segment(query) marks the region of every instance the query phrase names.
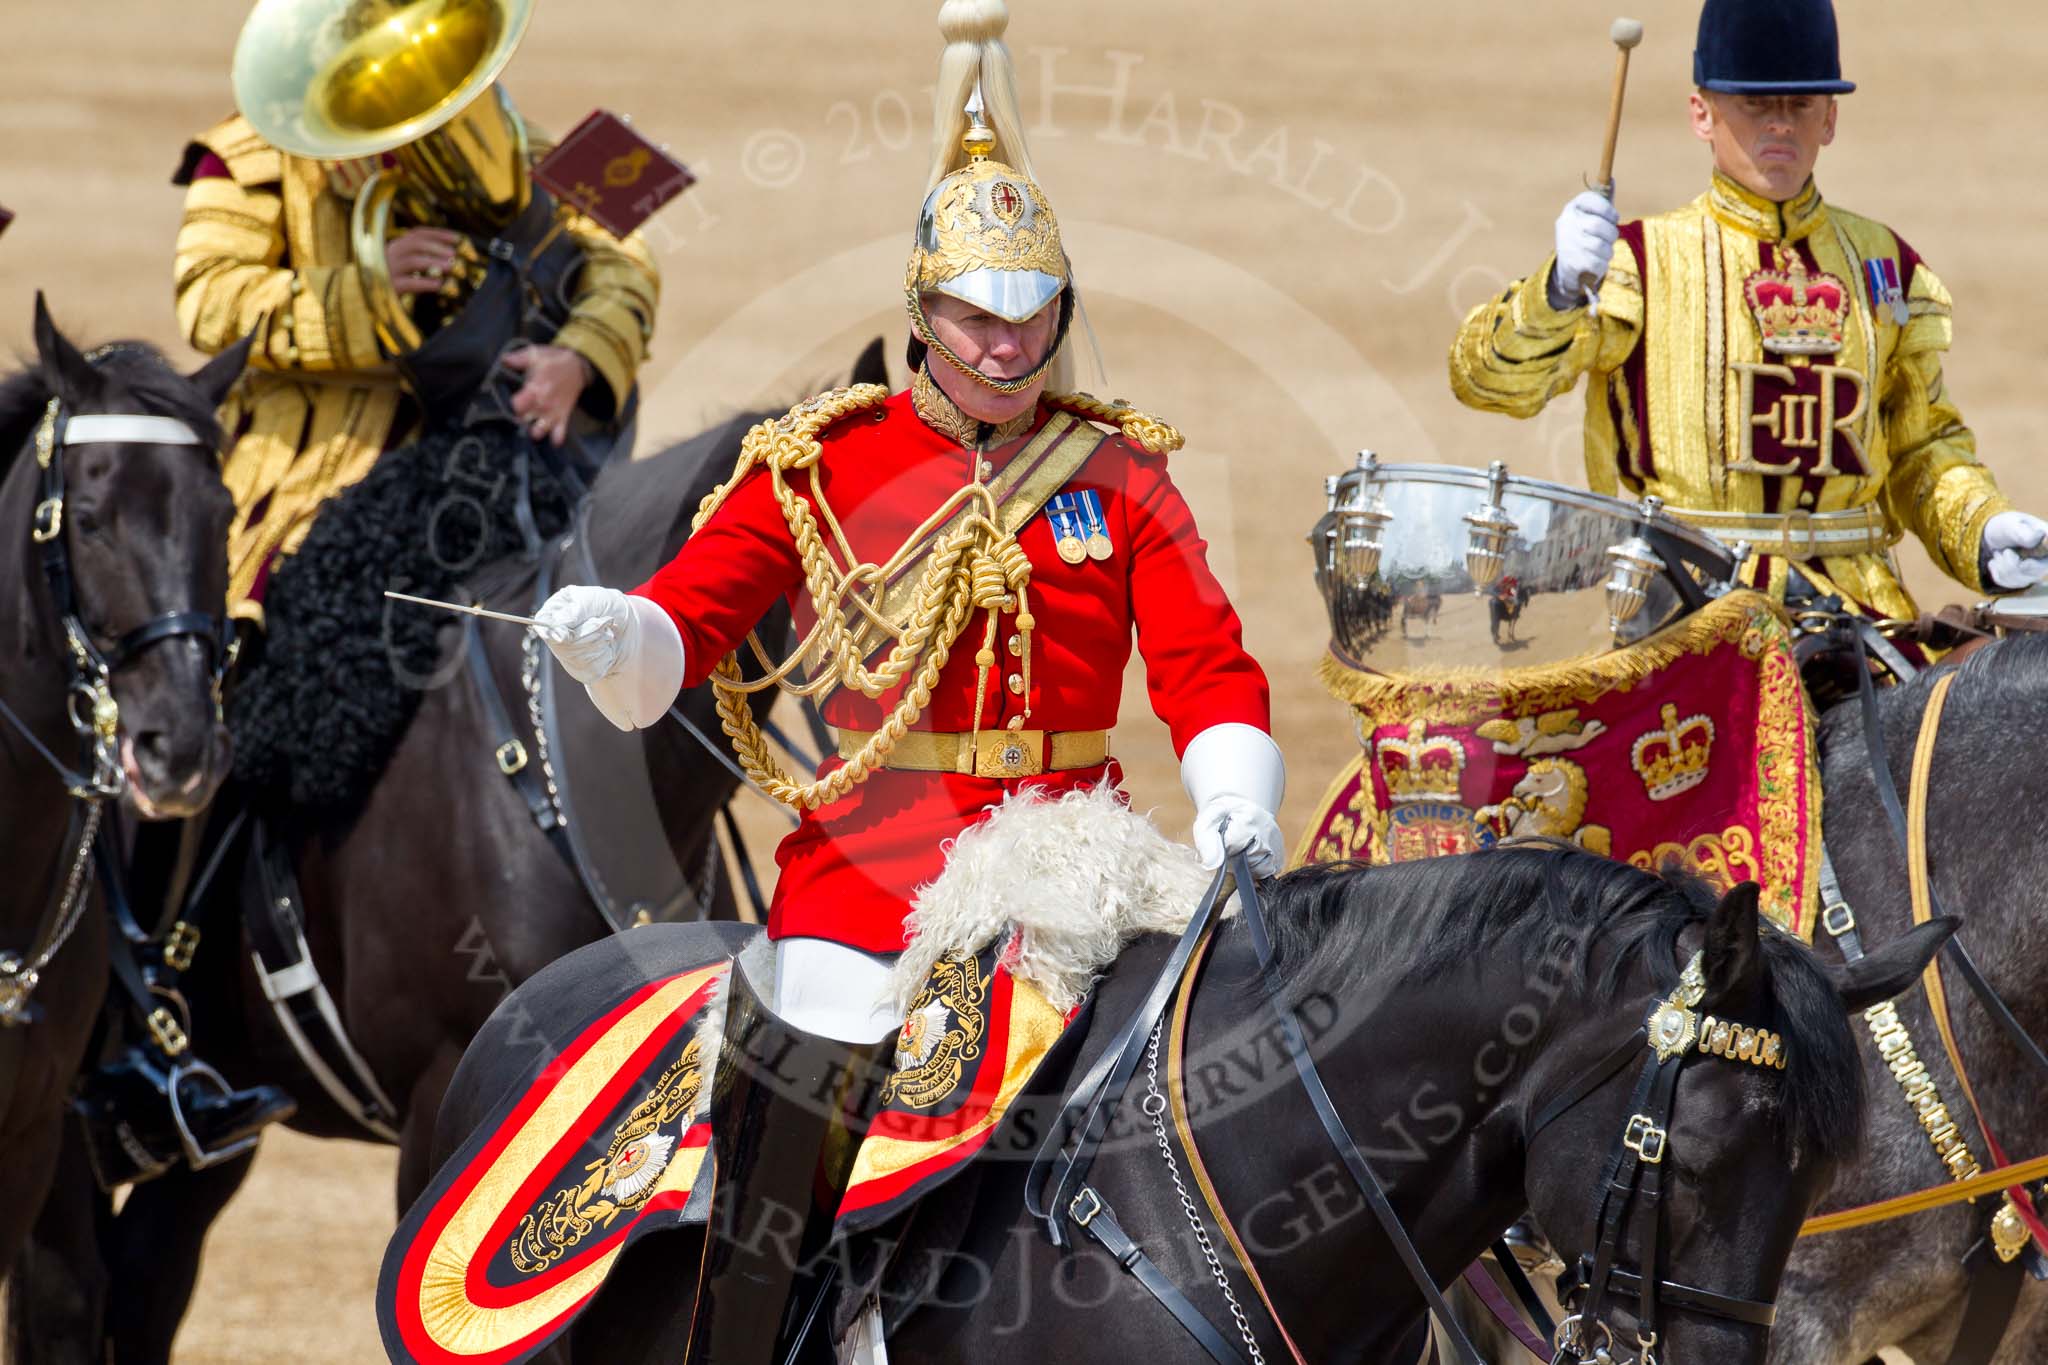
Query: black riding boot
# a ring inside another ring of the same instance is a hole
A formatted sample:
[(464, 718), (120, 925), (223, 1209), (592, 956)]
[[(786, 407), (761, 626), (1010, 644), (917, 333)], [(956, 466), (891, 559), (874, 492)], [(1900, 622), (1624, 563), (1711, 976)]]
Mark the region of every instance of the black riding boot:
[[(872, 1043), (846, 1043), (801, 1031), (777, 1016), (762, 1002), (736, 962), (731, 973), (723, 1040), (713, 1083), (713, 1200), (686, 1365), (780, 1365), (825, 1281), (822, 1269), (811, 1264), (827, 1246), (855, 1154), (879, 1105), (896, 1043), (894, 1032)], [(828, 1330), (821, 1320), (809, 1329), (815, 1334)]]
[(82, 1081), (70, 1104), (83, 1127), (88, 1155), (101, 1187), (108, 1191), (155, 1177), (182, 1160), (198, 1170), (252, 1151), (263, 1126), (291, 1117), (297, 1105), (283, 1090), (267, 1085), (233, 1090), (215, 1069), (184, 1051), (172, 1060), (157, 1045), (130, 1045)]

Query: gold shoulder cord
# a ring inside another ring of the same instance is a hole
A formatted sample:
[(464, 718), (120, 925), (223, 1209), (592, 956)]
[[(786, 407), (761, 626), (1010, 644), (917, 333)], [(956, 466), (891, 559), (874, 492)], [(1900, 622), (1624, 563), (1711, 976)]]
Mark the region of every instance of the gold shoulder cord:
[[(859, 385), (822, 394), (747, 432), (734, 474), (705, 498), (692, 523), (693, 533), (707, 522), (744, 478), (764, 467), (797, 549), (817, 623), (787, 659), (772, 664), (756, 636), (749, 643), (769, 672), (757, 681), (743, 679), (737, 650), (721, 661), (711, 678), (723, 726), (746, 773), (772, 796), (792, 807), (817, 809), (841, 797), (877, 768), (930, 704), (932, 690), (975, 609), (988, 614), (979, 652), (974, 732), (978, 737), (1001, 612), (1016, 610), (1027, 698), (1034, 619), (1029, 609), (1030, 562), (1003, 523), (994, 495), (977, 479), (945, 500), (882, 565), (859, 561), (824, 495), (817, 467), (824, 450), (817, 437), (834, 422), (884, 403), (889, 392), (880, 385)], [(911, 683), (886, 720), (843, 766), (815, 781), (800, 784), (784, 770), (768, 746), (747, 702), (750, 695), (773, 685), (800, 697), (844, 685), (876, 699), (908, 678)], [(1119, 427), (1127, 438), (1155, 456), (1169, 453), (1183, 444), (1176, 429), (1134, 409), (1081, 395), (1045, 395), (1048, 406)], [(930, 543), (905, 619), (890, 621), (878, 612), (879, 587)], [(870, 670), (860, 638), (875, 629), (894, 642), (878, 666)], [(814, 661), (809, 680), (792, 682), (806, 660)], [(970, 513), (931, 539), (965, 505)], [(1029, 705), (1010, 725), (1021, 729)]]

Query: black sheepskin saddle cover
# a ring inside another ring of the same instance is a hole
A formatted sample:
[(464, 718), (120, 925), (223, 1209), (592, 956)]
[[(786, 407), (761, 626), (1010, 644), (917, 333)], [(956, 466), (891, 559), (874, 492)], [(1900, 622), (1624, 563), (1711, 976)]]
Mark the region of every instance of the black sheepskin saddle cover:
[(236, 777), (258, 802), (286, 802), (316, 821), (347, 817), (360, 807), (405, 733), (426, 688), (445, 676), (446, 616), (384, 600), (385, 589), (446, 598), (485, 566), (527, 548), (517, 520), (520, 500), (529, 496), (535, 529), (544, 540), (564, 532), (574, 511), (570, 495), (522, 433), (504, 423), (450, 424), (431, 428), (414, 443), (383, 454), (367, 476), (322, 507), (301, 549), (276, 565), (264, 597), (266, 636), (261, 656), (239, 677), (229, 708)]

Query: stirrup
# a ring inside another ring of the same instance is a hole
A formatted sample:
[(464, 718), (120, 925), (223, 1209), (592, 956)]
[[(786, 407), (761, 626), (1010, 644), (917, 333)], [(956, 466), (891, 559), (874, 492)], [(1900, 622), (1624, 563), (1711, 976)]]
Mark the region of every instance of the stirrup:
[(182, 1161), (198, 1171), (247, 1154), (256, 1146), (262, 1128), (293, 1115), (297, 1104), (277, 1087), (261, 1085), (237, 1092), (211, 1065), (193, 1058), (170, 1064), (141, 1047), (132, 1047), (82, 1080), (70, 1103), (82, 1126), (89, 1163), (102, 1190), (154, 1179)]
[[(173, 1068), (167, 1093), (171, 1116), (187, 1163), (196, 1171), (240, 1157), (256, 1149), (263, 1127), (288, 1118), (296, 1111), (296, 1103), (275, 1087), (259, 1085), (239, 1092), (233, 1089), (215, 1068), (195, 1059)], [(187, 1097), (183, 1083), (193, 1080), (211, 1088), (218, 1107), (233, 1120), (223, 1125), (225, 1131), (198, 1133), (186, 1107), (198, 1097)]]

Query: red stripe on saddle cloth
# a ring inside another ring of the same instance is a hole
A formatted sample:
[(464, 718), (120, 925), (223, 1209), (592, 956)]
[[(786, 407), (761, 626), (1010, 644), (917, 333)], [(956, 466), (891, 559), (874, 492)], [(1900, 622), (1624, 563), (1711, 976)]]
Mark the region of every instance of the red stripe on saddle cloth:
[[(544, 1069), (482, 1147), (445, 1188), (407, 1249), (394, 1295), (400, 1334), (414, 1360), (486, 1365), (517, 1358), (545, 1341), (592, 1296), (584, 1295), (526, 1335), (494, 1352), (459, 1355), (443, 1349), (428, 1333), (419, 1312), (425, 1271), (452, 1219), (564, 1078), (628, 1015), (686, 972), (648, 983), (590, 1024)], [(480, 1249), (496, 1249), (584, 1139), (589, 1123), (610, 1113), (639, 1078), (648, 1059), (701, 1011), (717, 979), (715, 974), (664, 1017), (624, 1066), (616, 1067), (533, 1169), (498, 1215)], [(477, 1308), (502, 1308), (520, 1303), (624, 1239), (634, 1224), (628, 1223), (567, 1263), (521, 1283), (518, 1294), (490, 1283), (481, 1273), (489, 1254), (479, 1254), (465, 1269), (464, 1288)], [(665, 1204), (659, 1195), (641, 1209), (633, 1222)], [(694, 1129), (683, 1138), (684, 1145), (702, 1145)]]

